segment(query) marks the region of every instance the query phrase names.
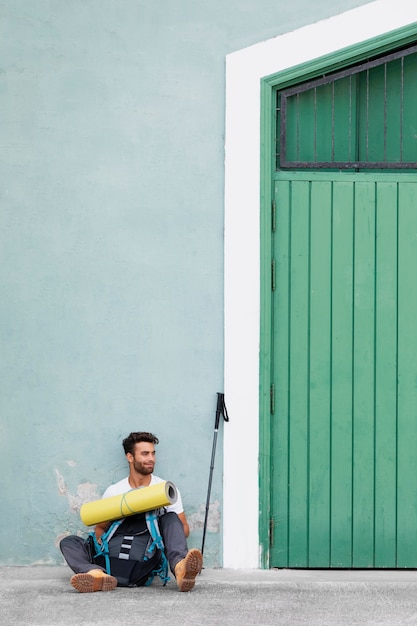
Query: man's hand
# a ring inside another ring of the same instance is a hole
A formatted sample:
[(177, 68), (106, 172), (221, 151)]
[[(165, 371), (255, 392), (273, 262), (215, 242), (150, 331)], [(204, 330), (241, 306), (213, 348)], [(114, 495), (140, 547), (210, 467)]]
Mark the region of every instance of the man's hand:
[(178, 516), (182, 523), (184, 528), (185, 537), (187, 538), (189, 535), (190, 531), (189, 526), (187, 521), (186, 516), (184, 512), (180, 513), (182, 514), (178, 514)]
[(101, 544), (101, 538), (108, 528), (109, 528), (110, 524), (109, 522), (106, 522), (98, 524), (95, 527), (95, 533), (96, 539), (99, 544)]

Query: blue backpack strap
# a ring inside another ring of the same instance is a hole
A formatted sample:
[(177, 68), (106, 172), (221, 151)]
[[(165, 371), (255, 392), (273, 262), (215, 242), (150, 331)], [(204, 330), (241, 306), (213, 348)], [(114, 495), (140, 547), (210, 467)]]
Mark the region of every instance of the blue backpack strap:
[(90, 532), (90, 537), (92, 537), (94, 547), (96, 552), (93, 558), (103, 556), (105, 560), (106, 571), (110, 576), (111, 572), (109, 553), (109, 542), (112, 537), (120, 525), (124, 520), (120, 519), (113, 522), (109, 528), (101, 537), (101, 543), (99, 543), (96, 536), (95, 531)]
[(158, 568), (154, 570), (145, 585), (148, 586), (153, 582), (155, 575), (158, 575), (162, 581), (164, 586), (170, 581), (170, 577), (168, 575), (168, 562), (165, 553), (165, 546), (159, 528), (158, 519), (160, 510), (158, 509), (146, 513), (146, 521), (148, 529), (152, 539), (152, 543), (149, 545), (145, 554), (144, 560), (148, 560), (154, 553), (157, 548), (161, 551), (161, 560)]

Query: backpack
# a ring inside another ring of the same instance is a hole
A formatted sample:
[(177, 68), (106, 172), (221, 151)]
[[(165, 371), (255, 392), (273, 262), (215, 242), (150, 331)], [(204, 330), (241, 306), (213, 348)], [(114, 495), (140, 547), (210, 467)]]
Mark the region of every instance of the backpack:
[(161, 510), (156, 510), (145, 513), (141, 513), (113, 522), (109, 528), (101, 537), (101, 544), (98, 543), (94, 532), (90, 533), (88, 540), (90, 546), (92, 561), (105, 568), (107, 572), (118, 579), (118, 586), (133, 587), (151, 584), (156, 574), (160, 577), (164, 585), (170, 580), (168, 576), (168, 564), (166, 559), (162, 537), (159, 530), (158, 520)]

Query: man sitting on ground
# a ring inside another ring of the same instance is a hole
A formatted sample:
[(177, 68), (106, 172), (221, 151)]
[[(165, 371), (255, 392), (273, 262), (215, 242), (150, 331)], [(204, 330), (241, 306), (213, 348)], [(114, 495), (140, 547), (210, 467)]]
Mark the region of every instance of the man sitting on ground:
[[(108, 541), (111, 573), (107, 572), (104, 557), (95, 555), (94, 544), (91, 537), (86, 540), (74, 535), (66, 537), (60, 541), (60, 548), (69, 567), (75, 572), (70, 581), (74, 588), (81, 592), (110, 591), (118, 585), (135, 587), (145, 585), (160, 565), (162, 553), (159, 549), (150, 550), (152, 539), (146, 521), (146, 513), (138, 513), (125, 518)], [(196, 549), (188, 550), (186, 539), (189, 535), (189, 528), (183, 507), (180, 493), (177, 489), (177, 501), (159, 511), (158, 524), (164, 544), (167, 559), (180, 591), (190, 591), (194, 586), (196, 578), (202, 568), (203, 560), (201, 552)], [(123, 442), (123, 446), (129, 466), (129, 476), (108, 487), (104, 493), (103, 498), (124, 494), (131, 490), (156, 484), (165, 481), (153, 474), (155, 463), (155, 445), (160, 442), (154, 434), (145, 432), (132, 432)], [(95, 539), (100, 545), (102, 537), (113, 522), (106, 522), (95, 525)]]

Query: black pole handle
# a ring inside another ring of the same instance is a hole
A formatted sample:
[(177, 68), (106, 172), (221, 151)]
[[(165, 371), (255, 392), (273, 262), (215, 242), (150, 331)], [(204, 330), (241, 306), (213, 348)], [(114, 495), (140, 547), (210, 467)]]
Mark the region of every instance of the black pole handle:
[(220, 417), (223, 416), (224, 421), (228, 422), (229, 420), (227, 409), (225, 404), (224, 393), (217, 392), (217, 404), (216, 413), (215, 426), (215, 430), (218, 430), (219, 426)]

